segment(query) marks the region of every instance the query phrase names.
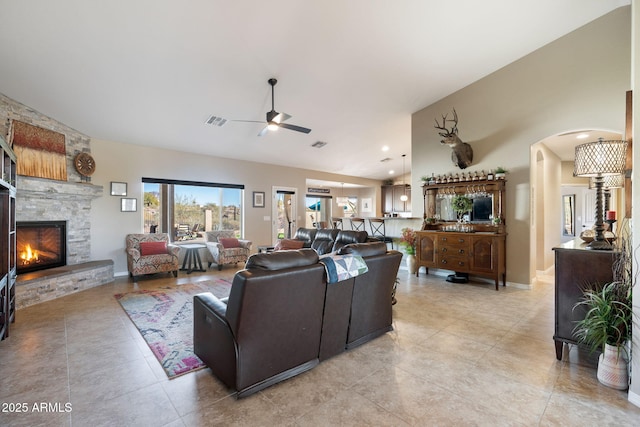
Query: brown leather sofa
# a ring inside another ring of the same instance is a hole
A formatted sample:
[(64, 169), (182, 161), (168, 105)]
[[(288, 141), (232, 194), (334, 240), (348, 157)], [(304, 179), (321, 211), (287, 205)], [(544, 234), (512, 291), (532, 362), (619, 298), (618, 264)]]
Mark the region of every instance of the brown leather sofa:
[(227, 303), (208, 293), (199, 294), (194, 297), (194, 351), (224, 384), (237, 391), (237, 398), (249, 395), (278, 382), (308, 370), (318, 364), (318, 351), (320, 344), (323, 310), (326, 287), (324, 267), (318, 263), (318, 254), (310, 249), (253, 254), (247, 262), (246, 269), (236, 273)]
[(393, 250), (388, 251), (385, 242), (371, 242), (360, 244), (350, 244), (339, 250), (337, 254), (349, 254), (362, 256), (368, 266), (368, 273), (353, 278), (327, 285), (325, 300), (322, 337), (320, 353), (320, 362), (344, 351), (361, 345), (392, 330), (392, 294), (394, 284), (402, 257), (401, 253)]
[(312, 368), (321, 361), (368, 341), (391, 330), (391, 293), (402, 255), (396, 251), (387, 251), (385, 243), (346, 244), (341, 250), (342, 254), (362, 255), (369, 269), (367, 273), (335, 283), (327, 284), (325, 269), (314, 249), (280, 251), (251, 255), (245, 269), (236, 273), (228, 300), (224, 302), (208, 292), (194, 296), (194, 351), (224, 384), (237, 391), (236, 398), (246, 396)]
[(346, 245), (354, 243), (363, 243), (368, 241), (368, 233), (365, 231), (343, 230), (335, 229), (319, 229), (299, 228), (294, 236), (294, 240), (301, 240), (304, 242), (303, 247), (313, 249), (320, 255), (324, 255), (328, 253), (335, 252)]

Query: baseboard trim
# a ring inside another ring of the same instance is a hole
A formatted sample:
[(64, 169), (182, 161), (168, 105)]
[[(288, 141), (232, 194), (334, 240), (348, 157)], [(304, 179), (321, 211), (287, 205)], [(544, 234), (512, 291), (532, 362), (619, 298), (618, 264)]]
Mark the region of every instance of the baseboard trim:
[(628, 394), (628, 401), (638, 407), (640, 407), (640, 395), (637, 394), (633, 392), (629, 391)]

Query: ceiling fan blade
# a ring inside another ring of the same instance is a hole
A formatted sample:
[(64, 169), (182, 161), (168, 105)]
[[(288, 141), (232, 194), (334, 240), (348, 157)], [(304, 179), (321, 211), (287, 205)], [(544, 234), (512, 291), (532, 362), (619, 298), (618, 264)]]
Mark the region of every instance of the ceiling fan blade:
[(280, 124), (281, 123), (287, 120), (292, 117), (292, 116), (286, 113), (278, 113), (273, 119), (273, 121)]
[(264, 136), (267, 132), (268, 134), (268, 128), (266, 125), (258, 134), (257, 136), (259, 137)]
[(300, 132), (307, 134), (311, 132), (311, 129), (295, 125), (283, 123), (279, 124), (279, 127), (295, 131)]
[(245, 120), (231, 120), (229, 121), (236, 122), (240, 122), (257, 123), (264, 123), (264, 121)]

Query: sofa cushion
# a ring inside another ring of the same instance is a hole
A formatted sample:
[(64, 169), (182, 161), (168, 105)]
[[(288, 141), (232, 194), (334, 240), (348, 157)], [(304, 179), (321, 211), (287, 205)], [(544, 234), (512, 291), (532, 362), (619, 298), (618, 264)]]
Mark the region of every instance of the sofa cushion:
[(298, 267), (312, 265), (318, 263), (319, 256), (314, 250), (308, 249), (278, 251), (267, 253), (259, 253), (251, 255), (248, 260), (245, 267), (247, 269), (280, 270), (288, 268)]
[(359, 255), (363, 257), (385, 254), (387, 251), (387, 247), (385, 243), (381, 242), (373, 242), (369, 243), (364, 243), (350, 244), (343, 247), (338, 251), (338, 254), (346, 254)]
[(218, 240), (219, 243), (222, 244), (225, 249), (232, 248), (236, 248), (241, 247), (241, 246), (238, 239), (236, 238), (219, 237)]
[(305, 242), (301, 240), (291, 239), (282, 239), (278, 241), (274, 247), (274, 251), (283, 250), (291, 250), (302, 249), (304, 245)]
[(140, 252), (141, 256), (155, 255), (162, 254), (168, 254), (167, 247), (167, 243), (163, 241), (150, 241), (148, 242), (140, 242)]

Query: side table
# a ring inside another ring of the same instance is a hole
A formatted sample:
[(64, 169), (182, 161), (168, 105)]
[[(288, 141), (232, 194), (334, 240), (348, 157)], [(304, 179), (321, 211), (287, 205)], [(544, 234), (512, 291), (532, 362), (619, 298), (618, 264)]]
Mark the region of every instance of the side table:
[(273, 252), (274, 248), (274, 246), (272, 245), (259, 245), (258, 247), (257, 245), (258, 253), (264, 253)]
[(180, 245), (180, 247), (185, 249), (185, 254), (182, 265), (180, 269), (182, 271), (187, 271), (187, 275), (194, 271), (207, 272), (202, 266), (201, 258), (199, 253), (199, 249), (206, 248), (206, 245), (202, 244), (186, 244), (184, 245)]

